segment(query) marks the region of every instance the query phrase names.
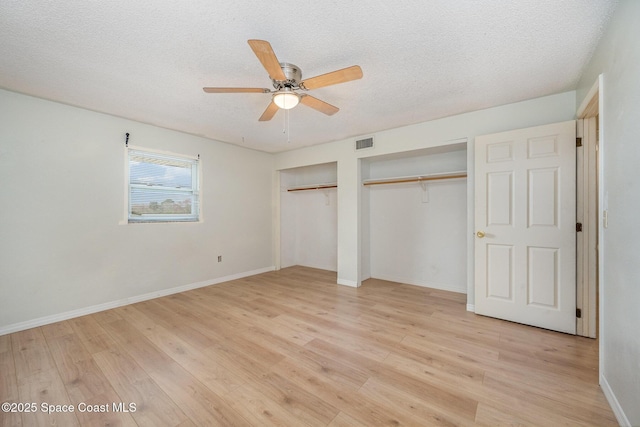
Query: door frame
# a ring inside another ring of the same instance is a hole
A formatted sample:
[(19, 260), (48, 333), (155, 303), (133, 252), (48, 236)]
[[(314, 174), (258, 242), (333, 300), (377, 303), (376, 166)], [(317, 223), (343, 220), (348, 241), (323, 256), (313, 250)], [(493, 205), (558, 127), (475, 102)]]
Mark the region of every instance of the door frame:
[(601, 150), (598, 145), (601, 140), (601, 126), (597, 127), (597, 121), (600, 117), (600, 89), (601, 77), (599, 77), (589, 91), (575, 114), (578, 119), (577, 136), (582, 138), (582, 148), (578, 149), (577, 170), (577, 182), (579, 190), (577, 204), (577, 221), (583, 223), (583, 232), (578, 235), (576, 256), (577, 260), (576, 307), (582, 310), (582, 317), (577, 319), (576, 330), (577, 335), (593, 338), (597, 338), (598, 326), (597, 322), (598, 316), (598, 298), (600, 293), (598, 289), (600, 265), (602, 265), (598, 246), (601, 241), (600, 212), (603, 212), (602, 205), (603, 198), (600, 192), (602, 181), (602, 167)]
[(594, 283), (597, 301), (598, 301), (597, 308), (591, 314), (594, 319), (597, 317), (596, 325), (596, 334), (599, 341), (599, 372), (603, 372), (604, 353), (602, 332), (604, 331), (603, 325), (604, 321), (603, 310), (602, 312), (604, 294), (602, 290), (604, 281), (604, 266), (603, 262), (605, 249), (603, 245), (603, 232), (607, 225), (607, 200), (604, 191), (604, 146), (605, 142), (604, 133), (605, 125), (604, 120), (603, 83), (604, 79), (602, 74), (600, 74), (588, 92), (576, 113), (577, 119), (590, 119), (598, 117), (598, 128), (597, 132), (598, 140), (598, 145), (596, 153), (597, 163), (597, 172), (596, 176), (597, 182), (597, 210), (598, 214), (594, 220), (597, 221), (595, 228), (597, 235), (597, 285)]
[(576, 334), (584, 337), (596, 338), (597, 332), (597, 273), (598, 269), (597, 250), (598, 235), (597, 231), (598, 221), (598, 183), (597, 174), (598, 170), (597, 123), (597, 115), (577, 120), (576, 136), (581, 139), (581, 146), (577, 147), (576, 182), (577, 186), (576, 201), (576, 222), (582, 224), (582, 231), (576, 234), (576, 307), (582, 314), (576, 318)]

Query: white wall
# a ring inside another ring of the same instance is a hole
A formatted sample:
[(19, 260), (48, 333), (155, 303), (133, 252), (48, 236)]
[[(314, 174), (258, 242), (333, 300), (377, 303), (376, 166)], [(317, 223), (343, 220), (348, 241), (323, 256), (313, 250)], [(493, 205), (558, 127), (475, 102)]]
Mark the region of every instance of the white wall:
[[(368, 186), (370, 202), (369, 206), (370, 240), (369, 246), (363, 245), (363, 252), (369, 248), (371, 277), (464, 293), (467, 291), (467, 179), (447, 180), (423, 182), (424, 188), (418, 183), (389, 184)], [(385, 156), (371, 159), (369, 170), (370, 178), (376, 179), (457, 171), (465, 171), (467, 167), (466, 143), (454, 151), (427, 154), (413, 153), (389, 159)]]
[[(353, 138), (280, 153), (275, 156), (275, 166), (277, 170), (337, 161), (338, 167), (338, 238), (338, 283), (354, 286), (358, 286), (363, 279), (367, 277), (362, 253), (363, 247), (362, 242), (367, 239), (363, 232), (361, 214), (363, 210), (362, 200), (361, 167), (360, 159), (433, 147), (454, 144), (464, 137), (469, 141), (468, 158), (473, 160), (473, 142), (474, 136), (575, 119), (575, 92), (573, 91), (507, 105), (463, 114), (376, 133), (374, 148), (355, 152)], [(474, 296), (472, 283), (469, 279), (467, 288), (468, 292), (468, 301), (473, 304)], [(471, 174), (467, 181), (469, 186), (473, 189), (473, 171), (471, 163), (467, 170)], [(467, 194), (467, 208), (473, 210), (472, 193)], [(469, 251), (472, 247), (469, 234), (467, 245)], [(466, 262), (472, 262), (472, 255)], [(274, 224), (274, 230), (279, 225)]]
[(603, 79), (601, 94), (601, 154), (604, 160), (602, 190), (605, 195), (609, 221), (608, 228), (604, 229), (600, 246), (602, 253), (600, 296), (601, 384), (622, 425), (640, 425), (640, 310), (638, 306), (640, 302), (640, 229), (638, 225), (638, 213), (640, 209), (640, 183), (638, 179), (638, 165), (640, 161), (640, 37), (640, 1), (627, 0), (620, 3), (593, 57), (580, 80), (576, 106), (580, 105), (588, 91), (602, 72)]
[(322, 190), (313, 190), (290, 192), (286, 190), (293, 187), (318, 184), (335, 183), (337, 179), (336, 163), (331, 163), (280, 171), (281, 235), (281, 268), (298, 265), (333, 271), (337, 270), (337, 192), (335, 188)]
[[(218, 142), (6, 91), (0, 90), (0, 198), (3, 202), (0, 219), (0, 332), (7, 332), (95, 307), (168, 290), (180, 286), (203, 285), (218, 279), (273, 268), (271, 209), (272, 156)], [(203, 173), (202, 194), (203, 221), (199, 223), (124, 224), (125, 178), (124, 138), (127, 131), (131, 134), (130, 144), (184, 154), (200, 154)], [(217, 263), (217, 255), (223, 255), (223, 262)]]

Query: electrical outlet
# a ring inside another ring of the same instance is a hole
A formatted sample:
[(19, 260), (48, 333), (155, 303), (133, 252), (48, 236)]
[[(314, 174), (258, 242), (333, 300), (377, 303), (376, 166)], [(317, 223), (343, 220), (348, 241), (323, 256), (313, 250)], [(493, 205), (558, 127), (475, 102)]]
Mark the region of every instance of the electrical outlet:
[(222, 257), (220, 254), (218, 257), (218, 262), (222, 262)]

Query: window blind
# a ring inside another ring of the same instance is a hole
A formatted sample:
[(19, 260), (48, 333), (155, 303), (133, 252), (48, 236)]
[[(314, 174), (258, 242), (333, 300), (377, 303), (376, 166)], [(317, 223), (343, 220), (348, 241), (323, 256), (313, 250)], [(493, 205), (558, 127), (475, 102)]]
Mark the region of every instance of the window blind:
[(161, 154), (128, 148), (129, 185), (128, 222), (160, 222), (183, 221), (199, 221), (199, 190), (198, 173), (199, 159)]

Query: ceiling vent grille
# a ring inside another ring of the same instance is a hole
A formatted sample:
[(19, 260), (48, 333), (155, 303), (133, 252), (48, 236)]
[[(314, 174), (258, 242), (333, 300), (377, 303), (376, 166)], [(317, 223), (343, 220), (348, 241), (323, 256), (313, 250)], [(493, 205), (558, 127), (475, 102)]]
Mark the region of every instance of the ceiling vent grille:
[(374, 138), (372, 137), (369, 137), (361, 139), (355, 141), (355, 149), (358, 150), (370, 148), (373, 148), (374, 144)]

